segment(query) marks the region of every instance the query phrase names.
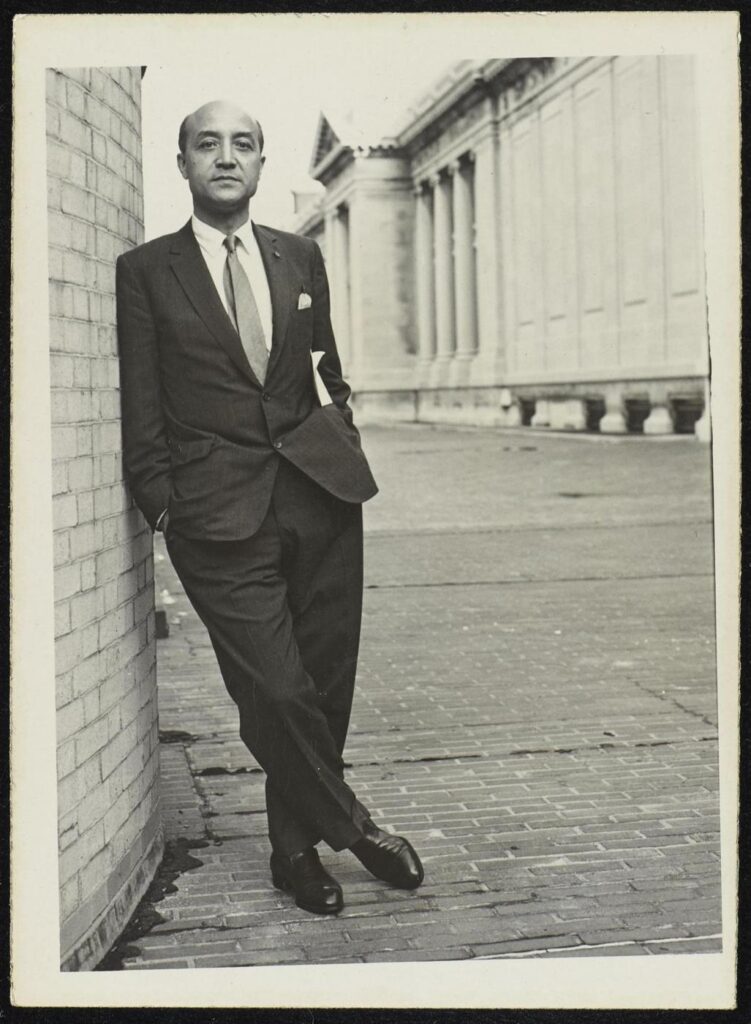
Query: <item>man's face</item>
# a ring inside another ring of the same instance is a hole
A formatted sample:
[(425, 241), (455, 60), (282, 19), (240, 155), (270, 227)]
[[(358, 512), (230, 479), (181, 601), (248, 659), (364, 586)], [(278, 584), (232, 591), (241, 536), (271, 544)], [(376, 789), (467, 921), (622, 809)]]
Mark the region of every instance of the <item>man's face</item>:
[(188, 181), (196, 209), (218, 214), (243, 208), (256, 191), (265, 157), (261, 155), (257, 124), (244, 110), (228, 103), (214, 102), (202, 107), (189, 117), (185, 153), (178, 153), (177, 162), (182, 176)]

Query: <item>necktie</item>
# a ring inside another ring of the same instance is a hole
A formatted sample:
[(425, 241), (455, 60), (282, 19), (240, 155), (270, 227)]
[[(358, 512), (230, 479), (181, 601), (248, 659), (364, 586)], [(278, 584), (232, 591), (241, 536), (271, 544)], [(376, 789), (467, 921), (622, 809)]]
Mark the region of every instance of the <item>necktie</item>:
[(250, 365), (260, 382), (264, 382), (269, 355), (265, 341), (265, 337), (256, 302), (249, 280), (239, 260), (236, 249), (237, 240), (235, 235), (227, 235), (223, 241), (228, 253), (224, 271), (223, 280), (226, 297), (235, 322), (235, 325)]

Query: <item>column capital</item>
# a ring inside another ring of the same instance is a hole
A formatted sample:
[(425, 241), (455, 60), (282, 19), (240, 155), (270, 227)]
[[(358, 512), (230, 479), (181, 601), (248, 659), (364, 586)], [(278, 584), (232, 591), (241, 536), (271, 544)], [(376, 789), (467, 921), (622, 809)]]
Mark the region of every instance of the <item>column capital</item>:
[(436, 188), (440, 185), (441, 179), (440, 172), (434, 172), (428, 176), (427, 181), (428, 185), (432, 188)]
[(425, 180), (421, 180), (413, 184), (412, 194), (418, 198), (424, 196), (426, 187), (429, 183)]
[(457, 158), (448, 163), (447, 168), (448, 174), (453, 177), (455, 175), (459, 173), (461, 165), (459, 159)]

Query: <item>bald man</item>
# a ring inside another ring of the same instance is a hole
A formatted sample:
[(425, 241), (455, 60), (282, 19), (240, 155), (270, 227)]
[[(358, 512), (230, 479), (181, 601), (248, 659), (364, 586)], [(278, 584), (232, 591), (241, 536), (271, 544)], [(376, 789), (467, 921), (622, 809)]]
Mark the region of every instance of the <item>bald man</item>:
[(323, 840), (334, 850), (350, 849), (373, 876), (407, 890), (421, 884), (424, 869), (409, 841), (379, 829), (344, 779), (342, 755), (353, 697), (362, 605), (362, 503), (377, 492), (353, 419), (330, 321), (328, 284), (320, 250), (314, 241), (252, 223), (249, 209), (265, 162), (261, 125), (245, 111), (231, 103), (216, 100), (191, 113), (180, 126), (177, 165), (193, 196), (193, 217), (179, 232), (150, 241), (118, 258), (117, 304), (125, 468), (134, 500), (153, 529), (164, 531), (168, 552), (188, 596), (209, 633), (227, 689), (238, 707), (240, 735), (265, 772), (273, 885), (293, 893), (298, 906), (313, 913), (336, 914), (343, 906), (342, 888), (321, 863), (316, 846)]

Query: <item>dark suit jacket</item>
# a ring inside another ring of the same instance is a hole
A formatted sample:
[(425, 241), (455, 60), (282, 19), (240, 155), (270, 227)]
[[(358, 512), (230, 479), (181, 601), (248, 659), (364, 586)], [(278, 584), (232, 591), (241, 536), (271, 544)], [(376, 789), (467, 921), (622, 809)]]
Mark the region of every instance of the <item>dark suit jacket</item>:
[[(337, 497), (356, 504), (377, 493), (347, 402), (351, 391), (343, 379), (330, 321), (328, 284), (320, 250), (313, 240), (257, 226), (256, 235), (270, 287), (273, 319), (272, 348), (263, 387), (251, 370), (238, 335), (220, 300), (189, 222), (178, 233), (161, 237), (125, 253), (117, 260), (117, 308), (125, 471), (135, 500), (153, 529), (163, 509), (169, 508), (170, 526), (189, 537), (230, 541), (253, 535), (267, 512), (280, 454)], [(335, 404), (321, 406), (316, 394), (310, 350), (324, 351), (318, 368)], [(312, 297), (310, 308), (297, 308), (301, 292)]]

